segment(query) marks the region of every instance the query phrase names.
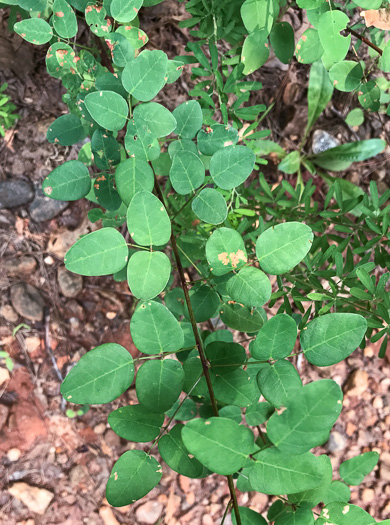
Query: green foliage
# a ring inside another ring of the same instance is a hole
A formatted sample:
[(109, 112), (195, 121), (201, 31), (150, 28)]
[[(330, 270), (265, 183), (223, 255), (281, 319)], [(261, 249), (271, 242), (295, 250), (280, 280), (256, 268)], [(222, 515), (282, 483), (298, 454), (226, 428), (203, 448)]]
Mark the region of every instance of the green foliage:
[(3, 138), (5, 135), (5, 131), (13, 126), (15, 122), (20, 116), (14, 113), (16, 106), (10, 101), (10, 97), (4, 93), (8, 87), (8, 83), (5, 83), (0, 86), (0, 134)]
[[(113, 402), (131, 386), (137, 368), (135, 388), (138, 404), (120, 407), (109, 414), (108, 423), (121, 438), (148, 444), (148, 451), (128, 450), (116, 461), (107, 485), (107, 501), (116, 507), (131, 504), (146, 495), (161, 480), (162, 468), (153, 456), (157, 449), (168, 466), (182, 475), (199, 479), (215, 473), (228, 476), (233, 507), (232, 522), (244, 525), (263, 525), (268, 522), (254, 511), (234, 505), (234, 478), (239, 489), (281, 496), (268, 510), (268, 520), (278, 525), (313, 525), (315, 505), (324, 506), (316, 523), (343, 525), (373, 524), (374, 520), (361, 508), (349, 504), (350, 486), (361, 483), (379, 461), (375, 451), (345, 461), (339, 468), (342, 481), (334, 480), (330, 458), (310, 452), (325, 443), (342, 407), (342, 392), (332, 379), (303, 383), (293, 358), (299, 354), (315, 367), (332, 366), (370, 342), (382, 341), (378, 357), (384, 357), (390, 332), (390, 293), (388, 289), (390, 258), (389, 190), (381, 195), (373, 181), (367, 194), (338, 173), (383, 153), (387, 143), (381, 139), (357, 140), (311, 155), (307, 145), (317, 120), (340, 91), (350, 93), (360, 105), (345, 117), (346, 127), (362, 125), (369, 112), (389, 113), (388, 83), (382, 74), (389, 71), (389, 47), (385, 31), (370, 27), (364, 30), (351, 22), (359, 8), (379, 9), (381, 2), (361, 0), (343, 5), (317, 0), (297, 0), (296, 5), (277, 0), (188, 1), (185, 5), (189, 17), (179, 24), (191, 34), (183, 56), (169, 58), (164, 50), (143, 49), (149, 38), (139, 27), (138, 10), (160, 4), (161, 0), (111, 0), (99, 4), (77, 0), (8, 0), (17, 18), (14, 29), (25, 40), (38, 45), (49, 44), (46, 59), (48, 73), (63, 83), (69, 114), (60, 116), (50, 125), (46, 139), (60, 147), (86, 141), (77, 158), (57, 166), (43, 182), (43, 191), (51, 199), (88, 199), (95, 206), (88, 214), (90, 221), (104, 226), (80, 238), (65, 255), (65, 267), (82, 276), (112, 275), (116, 281), (127, 281), (135, 303), (129, 328), (136, 348), (145, 355), (134, 360), (120, 344), (105, 344), (87, 352), (64, 380), (61, 391), (66, 400), (83, 406), (71, 414), (80, 416), (89, 405)], [(282, 63), (291, 64), (309, 75), (307, 123), (298, 146), (287, 149), (267, 138), (272, 131), (261, 127), (272, 108), (253, 101), (261, 98), (262, 84), (248, 76), (266, 63), (271, 50)], [(175, 82), (187, 67), (193, 83), (188, 100), (171, 110), (153, 100), (167, 84)], [(282, 18), (290, 9), (311, 24), (294, 46), (294, 28)], [(271, 187), (259, 169), (272, 158), (286, 178)], [(84, 19), (100, 49), (77, 45), (78, 19)], [(0, 123), (6, 130), (16, 118), (0, 88)], [(324, 198), (320, 203), (310, 174), (322, 178)], [(220, 320), (228, 329), (210, 331)], [(367, 40), (370, 54), (365, 65), (364, 60)], [(233, 339), (232, 329), (245, 334)]]

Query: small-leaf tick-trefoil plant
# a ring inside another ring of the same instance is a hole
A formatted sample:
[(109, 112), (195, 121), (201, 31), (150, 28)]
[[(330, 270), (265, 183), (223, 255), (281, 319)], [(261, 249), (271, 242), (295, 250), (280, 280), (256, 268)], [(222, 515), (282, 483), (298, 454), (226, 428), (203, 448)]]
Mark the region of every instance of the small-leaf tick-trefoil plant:
[[(88, 351), (66, 377), (60, 390), (66, 401), (83, 406), (110, 403), (132, 387), (136, 368), (135, 390), (139, 402), (110, 412), (108, 423), (121, 438), (146, 445), (125, 452), (114, 465), (107, 484), (107, 501), (116, 507), (134, 503), (154, 488), (162, 478), (161, 460), (184, 477), (199, 478), (218, 474), (225, 477), (231, 495), (222, 523), (230, 511), (235, 525), (266, 524), (267, 520), (249, 508), (238, 506), (236, 488), (280, 497), (268, 510), (268, 521), (278, 525), (301, 524), (369, 525), (377, 522), (360, 507), (350, 504), (350, 485), (358, 485), (379, 461), (375, 450), (345, 461), (335, 474), (328, 456), (316, 454), (316, 447), (324, 444), (343, 407), (341, 386), (329, 378), (303, 384), (295, 362), (298, 353), (313, 367), (327, 367), (342, 361), (368, 342), (381, 341), (379, 357), (384, 357), (390, 332), (390, 295), (388, 288), (390, 259), (389, 206), (390, 190), (381, 195), (372, 181), (369, 194), (334, 174), (379, 154), (386, 148), (383, 138), (348, 142), (314, 155), (306, 148), (314, 125), (336, 92), (351, 92), (361, 106), (360, 114), (349, 117), (352, 126), (369, 112), (386, 119), (390, 45), (387, 41), (388, 5), (380, 0), (358, 0), (338, 3), (322, 0), (230, 0), (191, 0), (185, 4), (189, 17), (179, 25), (190, 29), (186, 56), (168, 57), (164, 50), (148, 48), (148, 35), (139, 27), (138, 10), (159, 4), (163, 0), (7, 0), (17, 22), (13, 28), (22, 38), (36, 45), (48, 45), (46, 60), (48, 73), (62, 82), (69, 114), (60, 116), (50, 126), (46, 138), (62, 147), (87, 139), (77, 158), (60, 164), (44, 181), (43, 190), (51, 199), (74, 200), (86, 198), (97, 205), (88, 214), (92, 222), (102, 221), (102, 227), (79, 239), (64, 257), (67, 270), (86, 276), (113, 275), (115, 280), (127, 280), (136, 304), (130, 323), (131, 336), (142, 357), (135, 359), (120, 344), (104, 344)], [(248, 76), (265, 64), (272, 51), (281, 62), (309, 69), (307, 127), (301, 131), (300, 143), (289, 152), (267, 138), (272, 132), (261, 124), (274, 107), (250, 103), (263, 86)], [(184, 68), (192, 68), (193, 85), (188, 100), (171, 110), (154, 100), (165, 86), (178, 80)], [(297, 175), (295, 187), (286, 180), (271, 187), (261, 171), (271, 153), (281, 172)], [(291, 10), (308, 17), (310, 25), (296, 43), (292, 26), (282, 18)], [(304, 183), (303, 171), (326, 180), (325, 199), (318, 203), (312, 178)], [(79, 24), (90, 27), (92, 48), (76, 41)]]

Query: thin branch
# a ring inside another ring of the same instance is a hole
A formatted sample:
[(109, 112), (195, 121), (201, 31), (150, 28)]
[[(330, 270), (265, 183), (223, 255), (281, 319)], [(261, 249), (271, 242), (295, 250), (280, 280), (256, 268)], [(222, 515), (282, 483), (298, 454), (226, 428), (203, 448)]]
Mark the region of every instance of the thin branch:
[[(213, 413), (215, 417), (219, 416), (217, 404), (212, 384), (209, 369), (209, 365), (205, 353), (202, 340), (200, 336), (191, 302), (182, 264), (180, 259), (179, 252), (174, 233), (172, 230), (171, 237), (171, 243), (182, 287), (184, 294), (192, 328), (202, 365), (203, 373), (205, 377), (209, 393)], [(237, 525), (242, 525), (232, 474), (227, 477), (230, 494), (232, 501), (237, 523)], [(164, 204), (163, 195), (156, 176), (155, 179), (155, 190), (158, 197)]]
[(384, 52), (380, 48), (371, 42), (371, 41), (354, 30), (348, 27), (344, 30), (346, 31), (354, 36), (377, 52), (381, 57), (383, 53)]

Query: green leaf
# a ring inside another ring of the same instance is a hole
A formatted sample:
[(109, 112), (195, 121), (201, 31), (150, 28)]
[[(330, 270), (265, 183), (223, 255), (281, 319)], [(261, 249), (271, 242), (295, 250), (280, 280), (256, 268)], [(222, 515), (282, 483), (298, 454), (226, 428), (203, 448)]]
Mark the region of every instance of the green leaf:
[(111, 34), (105, 38), (105, 42), (110, 50), (113, 63), (117, 66), (121, 67), (125, 67), (127, 63), (131, 62), (134, 58), (134, 50), (131, 44), (127, 38), (123, 35), (116, 32)]
[[(216, 312), (220, 304), (220, 298), (216, 291), (207, 285), (202, 285), (200, 286), (195, 286), (190, 290), (189, 294), (196, 322), (198, 323), (203, 322), (211, 318)], [(184, 305), (184, 314), (189, 320), (189, 313), (186, 305)]]
[(316, 9), (320, 7), (324, 4), (324, 0), (297, 0), (297, 5), (302, 8), (310, 10), (312, 9)]
[(338, 384), (332, 380), (325, 379), (309, 383), (296, 391), (293, 396), (289, 396), (284, 403), (285, 409), (282, 414), (274, 414), (267, 423), (267, 434), (270, 440), (282, 451), (292, 454), (303, 454), (312, 448), (323, 444), (329, 437), (330, 430), (340, 414), (342, 406), (342, 392)]
[(175, 132), (177, 134), (184, 138), (193, 139), (202, 126), (203, 120), (203, 115), (200, 104), (196, 100), (191, 100), (181, 104), (172, 112), (177, 122), (177, 126)]
[(276, 17), (279, 10), (279, 3), (274, 0), (245, 0), (241, 7), (241, 14), (242, 20), (248, 32), (252, 34), (253, 30), (266, 28), (268, 35), (271, 31), (274, 19)]
[(166, 244), (169, 240), (171, 233), (171, 224), (166, 210), (163, 204), (156, 196), (151, 193), (146, 191), (142, 191), (135, 194), (130, 203), (127, 214), (127, 223), (129, 232), (135, 243), (143, 246), (156, 245), (160, 246)]
[(173, 114), (165, 107), (155, 102), (148, 102), (150, 103), (139, 104), (134, 110), (133, 116), (136, 125), (144, 125), (146, 130), (157, 138), (166, 136), (173, 132), (177, 126), (177, 121)]
[(53, 15), (52, 20), (54, 29), (61, 37), (66, 38), (73, 38), (77, 33), (78, 28), (77, 19), (75, 13), (66, 0), (55, 0), (52, 8), (53, 10)]
[(195, 144), (192, 140), (188, 139), (177, 139), (179, 140), (174, 140), (169, 144), (168, 149), (168, 154), (171, 160), (179, 152), (190, 152), (199, 157), (199, 153)]
[(119, 436), (124, 439), (135, 442), (147, 442), (151, 441), (157, 437), (164, 422), (164, 414), (151, 413), (141, 405), (131, 405), (122, 407), (110, 413), (108, 417), (108, 422), (114, 432)]
[(64, 380), (61, 386), (61, 393), (67, 401), (79, 404), (101, 404), (108, 403), (116, 399), (129, 388), (134, 378), (134, 369), (133, 360), (130, 353), (123, 347), (118, 344), (110, 343), (101, 345), (86, 353), (80, 360), (71, 370)]
[(64, 146), (70, 146), (84, 139), (86, 135), (86, 133), (82, 125), (80, 118), (72, 114), (66, 114), (68, 115), (63, 115), (56, 119), (50, 126), (47, 132), (47, 140), (51, 143), (55, 143)]
[(192, 202), (192, 209), (199, 219), (207, 223), (215, 225), (223, 223), (226, 219), (227, 215), (227, 206), (224, 197), (216, 190), (212, 188), (203, 188)]
[(189, 151), (178, 151), (173, 158), (172, 164), (169, 175), (170, 180), (175, 191), (181, 195), (186, 195), (193, 192), (204, 183), (205, 175), (205, 169), (203, 163), (197, 155)]
[(141, 7), (143, 3), (143, 0), (111, 0), (110, 7), (111, 15), (114, 19), (120, 23), (126, 23), (132, 21), (138, 14), (138, 12)]
[(270, 34), (270, 42), (276, 56), (282, 63), (287, 64), (293, 56), (295, 43), (294, 40), (294, 31), (291, 25), (287, 22), (279, 22), (274, 25)]
[(88, 94), (85, 98), (85, 105), (92, 117), (99, 125), (108, 130), (113, 131), (118, 131), (124, 127), (127, 120), (129, 108), (124, 98), (116, 92), (110, 91), (98, 91)]
[(277, 361), (273, 364), (260, 369), (257, 376), (257, 381), (259, 389), (266, 400), (276, 407), (284, 406), (291, 395), (296, 395), (298, 390), (302, 388), (302, 382), (300, 377), (294, 366), (288, 361), (283, 359)]
[(179, 421), (187, 421), (194, 418), (197, 414), (197, 405), (192, 399), (188, 398), (183, 402), (178, 399), (169, 410), (165, 412), (166, 416), (170, 418), (174, 416), (174, 420)]
[[(266, 521), (260, 514), (249, 508), (241, 506), (238, 506), (242, 525), (267, 525)], [(237, 525), (237, 522), (234, 511), (232, 511), (231, 516), (232, 521), (233, 525)]]
[(217, 276), (220, 276), (230, 272), (234, 269), (238, 269), (245, 265), (247, 261), (247, 255), (243, 239), (237, 231), (229, 228), (221, 227), (213, 232), (213, 233), (206, 243), (206, 257), (212, 273)]
[(297, 525), (295, 524), (304, 525), (314, 525), (314, 518), (313, 514), (311, 510), (307, 508), (299, 508), (294, 511), (289, 511), (285, 513), (281, 516), (275, 520), (275, 525)]
[(334, 502), (329, 504), (322, 510), (320, 518), (315, 522), (320, 525), (324, 525), (327, 523), (331, 523), (334, 525), (373, 525), (377, 523), (368, 513), (359, 507), (341, 502)]
[(234, 473), (244, 465), (249, 455), (253, 451), (254, 439), (253, 433), (248, 428), (238, 424), (230, 419), (217, 417), (213, 417), (208, 419), (196, 419), (192, 420), (186, 424), (182, 431), (182, 438), (185, 446), (191, 454), (211, 471), (223, 475), (229, 475)]
[(313, 163), (327, 170), (336, 171), (342, 171), (346, 169), (354, 162), (362, 161), (375, 156), (382, 152), (386, 146), (386, 141), (379, 139), (369, 139), (366, 140), (343, 144), (334, 148), (328, 150), (317, 155), (312, 156), (310, 159)]
[(91, 148), (96, 166), (102, 170), (108, 170), (120, 163), (121, 159), (120, 145), (114, 137), (101, 129), (97, 129), (93, 134), (91, 142)]
[(105, 8), (98, 4), (94, 4), (92, 0), (85, 6), (85, 19), (87, 23), (91, 28), (93, 34), (99, 37), (106, 37), (112, 28), (112, 24), (110, 19), (106, 18), (107, 12)]
[(380, 102), (381, 90), (376, 84), (374, 80), (369, 81), (361, 84), (359, 89), (358, 96), (359, 101), (363, 108), (368, 110), (374, 111), (378, 111), (380, 107)]
[(88, 169), (85, 165), (77, 160), (71, 160), (60, 165), (51, 172), (44, 180), (42, 186), (45, 195), (53, 199), (71, 201), (80, 199), (86, 196), (91, 188), (91, 180)]
[(292, 174), (297, 172), (299, 168), (301, 160), (300, 154), (298, 151), (294, 151), (290, 153), (280, 162), (279, 166), (278, 164), (278, 169), (283, 172), (288, 174)]
[(226, 374), (231, 372), (235, 369), (238, 368), (244, 364), (246, 360), (246, 353), (244, 347), (237, 343), (221, 341), (214, 341), (207, 344), (206, 351), (206, 355), (210, 363), (213, 373), (218, 374)]
[(359, 87), (363, 74), (363, 70), (361, 64), (357, 62), (353, 61), (344, 60), (336, 64), (330, 69), (329, 74), (330, 79), (333, 85), (337, 90), (347, 92), (353, 91)]
[(254, 358), (259, 360), (280, 359), (288, 356), (293, 351), (297, 336), (297, 326), (295, 320), (290, 316), (286, 314), (277, 314), (266, 322), (257, 335), (255, 340), (251, 346), (251, 353)]
[[(114, 183), (114, 176), (110, 174), (103, 174), (95, 180), (93, 185), (93, 189), (97, 202), (102, 206), (108, 210), (113, 211), (119, 210), (122, 203), (119, 195), (115, 188)], [(121, 224), (125, 221), (123, 221), (119, 224)]]
[(133, 255), (129, 261), (127, 273), (127, 277), (130, 290), (135, 297), (144, 300), (152, 299), (161, 293), (167, 285), (171, 272), (171, 264), (169, 258), (162, 252), (139, 251)]
[(152, 99), (156, 96), (166, 83), (166, 75), (168, 59), (166, 54), (162, 51), (158, 50), (149, 51), (144, 49), (134, 60), (127, 64), (122, 73), (122, 82), (125, 89), (137, 99), (144, 102)]
[(352, 458), (343, 462), (340, 466), (339, 470), (341, 478), (349, 485), (360, 485), (363, 481), (366, 475), (368, 475), (374, 468), (377, 464), (379, 459), (379, 454), (374, 451), (370, 451)]
[(131, 333), (134, 343), (138, 350), (148, 355), (157, 354), (163, 352), (174, 352), (180, 349), (183, 345), (184, 338), (182, 330), (178, 322), (171, 312), (163, 305), (154, 301), (150, 301), (140, 305), (136, 310), (131, 319), (130, 328)]
[(109, 504), (118, 507), (124, 506), (133, 503), (148, 494), (159, 482), (162, 476), (162, 468), (155, 458), (148, 455), (144, 452), (140, 450), (129, 450), (123, 454), (115, 464), (113, 468), (107, 484), (106, 495)]
[(162, 458), (172, 470), (184, 476), (191, 478), (197, 478), (201, 477), (204, 471), (204, 466), (196, 459), (189, 454), (184, 444), (182, 437), (182, 431), (185, 427), (181, 424), (177, 424), (166, 434), (158, 441), (158, 449)]
[(171, 359), (152, 360), (147, 361), (138, 369), (136, 380), (136, 391), (139, 402), (151, 412), (160, 414), (171, 408), (180, 395), (184, 381), (184, 372), (182, 366), (178, 361)]
[(135, 26), (120, 26), (115, 32), (121, 34), (127, 38), (131, 45), (134, 50), (140, 49), (142, 47), (149, 41), (148, 37), (144, 31), (139, 28)]
[(287, 272), (294, 268), (306, 255), (309, 251), (311, 247), (313, 239), (313, 234), (311, 228), (303, 223), (295, 222), (280, 223), (274, 227), (269, 228), (258, 237), (256, 244), (256, 254), (262, 269), (266, 272), (275, 275), (279, 275)]
[(14, 27), (14, 31), (19, 35), (25, 40), (36, 45), (40, 45), (48, 43), (53, 37), (53, 32), (51, 26), (44, 20), (40, 18), (29, 18), (31, 19), (26, 19), (19, 22), (15, 23)]
[(76, 56), (75, 52), (68, 44), (61, 42), (57, 42), (50, 46), (45, 57), (47, 71), (52, 77), (57, 78), (61, 78), (64, 74), (70, 73), (71, 69), (74, 65), (74, 60)]
[(213, 381), (214, 392), (217, 400), (223, 403), (241, 407), (247, 407), (254, 403), (258, 402), (260, 395), (258, 387), (256, 383), (256, 379), (254, 375), (250, 376), (247, 372), (240, 368), (228, 373), (225, 372), (219, 375)]
[(232, 405), (227, 405), (219, 410), (219, 413), (220, 417), (232, 419), (234, 421), (240, 424), (242, 421), (242, 415), (241, 410), (239, 407)]
[(253, 404), (248, 407), (245, 414), (246, 421), (248, 425), (253, 426), (261, 425), (267, 421), (273, 413), (275, 409), (270, 403), (266, 402), (258, 402), (260, 403)]
[(315, 62), (320, 59), (324, 51), (319, 38), (318, 31), (313, 28), (308, 28), (303, 34), (296, 46), (295, 52), (298, 62), (305, 64), (310, 64)]
[(238, 131), (230, 126), (226, 126), (221, 124), (216, 124), (204, 130), (200, 130), (197, 136), (197, 143), (199, 151), (204, 155), (211, 156), (219, 150), (228, 146), (235, 145), (238, 141)]
[(175, 82), (181, 75), (183, 71), (185, 64), (182, 62), (178, 60), (168, 60), (166, 78), (167, 76), (167, 84), (171, 84)]
[(38, 11), (42, 11), (46, 8), (47, 0), (17, 0), (16, 2), (8, 0), (2, 0), (0, 3), (3, 3), (11, 5), (18, 5), (23, 9), (30, 12)]
[(375, 10), (380, 8), (382, 4), (382, 0), (354, 0), (354, 4), (364, 9), (368, 9)]
[(300, 335), (301, 347), (308, 361), (312, 364), (318, 366), (327, 366), (338, 363), (350, 355), (360, 344), (367, 328), (367, 322), (365, 318), (360, 315), (351, 313), (331, 313), (317, 318), (308, 323)]
[(121, 234), (113, 228), (103, 228), (84, 236), (75, 243), (67, 252), (64, 260), (66, 268), (70, 271), (85, 276), (99, 276), (112, 274), (120, 270), (125, 266), (128, 259), (128, 248), (125, 240)]
[(270, 300), (272, 289), (271, 284), (267, 276), (260, 270), (254, 267), (248, 267), (243, 268), (236, 274), (231, 277), (227, 283), (226, 288), (227, 292), (232, 299), (238, 303), (241, 303), (249, 307), (258, 307), (263, 305)]
[(336, 480), (331, 483), (326, 493), (323, 498), (323, 503), (326, 505), (333, 502), (343, 502), (343, 501), (347, 502), (350, 500), (351, 494), (349, 487), (340, 481)]
[(269, 57), (268, 31), (263, 29), (261, 30), (257, 29), (249, 34), (245, 39), (242, 50), (241, 61), (244, 65), (243, 74), (248, 75), (252, 73), (264, 65), (267, 61)]
[(380, 59), (379, 66), (384, 72), (389, 73), (390, 71), (390, 46), (388, 42), (383, 49), (383, 53)]
[(250, 470), (249, 481), (254, 490), (265, 494), (276, 495), (290, 494), (314, 488), (322, 483), (322, 464), (320, 460), (311, 453), (307, 453), (299, 455), (292, 455), (289, 453), (284, 453), (275, 448), (268, 448), (255, 455), (256, 461), (254, 466)]
[(147, 126), (144, 124), (136, 124), (134, 120), (128, 122), (125, 140), (125, 145), (126, 151), (130, 157), (148, 161), (153, 161), (159, 158), (160, 154), (160, 148), (158, 140), (154, 135), (149, 132)]
[(333, 92), (333, 86), (329, 78), (329, 74), (324, 67), (321, 61), (317, 61), (311, 66), (309, 79), (308, 96), (308, 121), (305, 133), (308, 134), (314, 124), (332, 98)]
[(363, 111), (359, 108), (355, 108), (349, 112), (345, 119), (345, 122), (350, 126), (360, 126), (364, 121), (364, 115)]
[(249, 333), (256, 332), (262, 327), (266, 319), (264, 310), (261, 308), (253, 309), (243, 306), (240, 304), (234, 304), (224, 303), (221, 308), (220, 313), (222, 322), (226, 324), (229, 328)]
[(324, 13), (319, 17), (318, 30), (319, 36), (322, 46), (326, 51), (327, 57), (328, 55), (333, 62), (338, 62), (344, 59), (348, 52), (351, 41), (351, 35), (343, 36), (339, 33), (346, 28), (347, 24), (349, 24), (349, 17), (340, 10), (333, 9)]
[(252, 172), (254, 167), (255, 159), (254, 153), (247, 146), (227, 146), (214, 153), (210, 162), (210, 174), (217, 186), (223, 189), (228, 190), (235, 188), (244, 182)]
[(323, 478), (321, 483), (318, 487), (294, 494), (289, 495), (289, 501), (300, 506), (306, 506), (312, 508), (319, 504), (322, 501), (329, 490), (331, 484), (333, 472), (331, 460), (326, 454), (319, 456), (318, 460), (322, 462), (322, 470)]

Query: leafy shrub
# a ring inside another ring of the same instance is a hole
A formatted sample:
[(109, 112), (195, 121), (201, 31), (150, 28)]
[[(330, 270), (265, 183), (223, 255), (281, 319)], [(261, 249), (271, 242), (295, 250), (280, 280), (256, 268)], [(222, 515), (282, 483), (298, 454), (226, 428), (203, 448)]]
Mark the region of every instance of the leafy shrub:
[(4, 137), (5, 135), (5, 131), (13, 126), (15, 122), (20, 116), (14, 113), (16, 106), (10, 101), (10, 97), (5, 94), (5, 90), (8, 88), (8, 84), (4, 83), (0, 88), (0, 135)]
[[(358, 348), (382, 339), (379, 357), (385, 356), (390, 325), (390, 295), (386, 288), (389, 277), (389, 191), (381, 195), (372, 181), (369, 194), (345, 180), (331, 174), (382, 153), (387, 143), (379, 138), (346, 143), (316, 154), (308, 153), (307, 142), (314, 125), (336, 91), (355, 93), (363, 111), (348, 115), (347, 125), (358, 125), (366, 111), (386, 113), (390, 48), (384, 30), (375, 26), (363, 30), (359, 8), (380, 9), (382, 0), (357, 0), (343, 5), (323, 0), (299, 0), (292, 7), (284, 0), (232, 0), (228, 2), (191, 0), (185, 4), (189, 17), (179, 25), (191, 29), (185, 56), (169, 58), (163, 50), (143, 49), (149, 38), (139, 27), (138, 9), (159, 4), (162, 0), (106, 0), (96, 3), (84, 0), (7, 0), (17, 21), (14, 31), (36, 45), (51, 43), (45, 60), (49, 74), (63, 82), (70, 113), (55, 120), (48, 129), (47, 140), (65, 147), (89, 137), (78, 157), (57, 167), (42, 184), (45, 194), (53, 199), (74, 200), (85, 198), (99, 205), (88, 212), (91, 222), (102, 221), (102, 228), (79, 239), (66, 255), (65, 264), (70, 271), (87, 276), (113, 275), (115, 281), (126, 280), (137, 304), (129, 326), (134, 343), (145, 356), (135, 359), (119, 344), (105, 344), (89, 351), (67, 376), (60, 390), (67, 401), (82, 405), (110, 403), (132, 386), (137, 365), (136, 392), (140, 404), (120, 407), (108, 416), (112, 429), (122, 438), (151, 445), (147, 450), (127, 450), (115, 464), (107, 485), (107, 500), (114, 506), (127, 505), (145, 496), (160, 481), (163, 470), (153, 454), (158, 453), (172, 469), (187, 477), (200, 478), (216, 473), (227, 477), (234, 524), (266, 523), (260, 515), (237, 504), (235, 485), (241, 490), (283, 496), (270, 507), (267, 518), (278, 525), (314, 523), (313, 507), (323, 504), (319, 524), (370, 524), (375, 522), (363, 509), (349, 503), (349, 485), (359, 484), (376, 465), (379, 455), (371, 451), (341, 464), (341, 480), (332, 481), (332, 466), (327, 455), (316, 456), (310, 450), (325, 443), (342, 409), (342, 390), (332, 379), (303, 384), (293, 361), (298, 352), (314, 366), (325, 367), (342, 361)], [(272, 50), (282, 63), (310, 64), (307, 125), (298, 146), (290, 152), (267, 138), (271, 133), (260, 124), (272, 108), (250, 102), (263, 85), (247, 76), (265, 64)], [(164, 86), (177, 80), (188, 65), (196, 86), (189, 92), (191, 98), (171, 111), (153, 100)], [(295, 188), (287, 180), (270, 187), (260, 169), (272, 157), (285, 174), (297, 174)], [(281, 18), (289, 9), (305, 13), (311, 25), (295, 45), (294, 28)], [(326, 180), (328, 189), (323, 203), (316, 201), (314, 180), (303, 181), (303, 169)], [(78, 19), (91, 28), (93, 49), (77, 42)], [(388, 11), (366, 11), (366, 21), (384, 25)], [(249, 351), (233, 339), (232, 329), (248, 334)], [(118, 230), (126, 222), (131, 243)], [(278, 312), (269, 318), (264, 306)], [(219, 328), (218, 317), (230, 330)]]

